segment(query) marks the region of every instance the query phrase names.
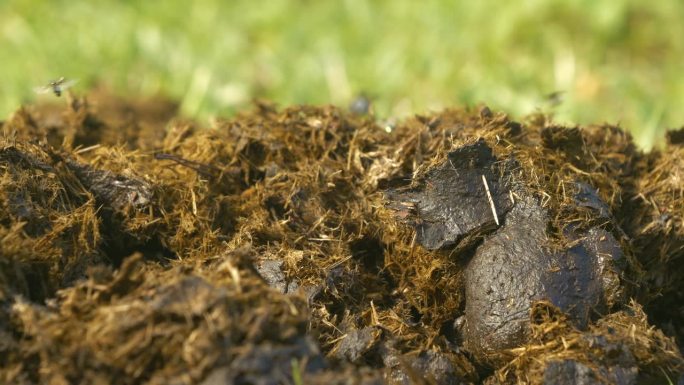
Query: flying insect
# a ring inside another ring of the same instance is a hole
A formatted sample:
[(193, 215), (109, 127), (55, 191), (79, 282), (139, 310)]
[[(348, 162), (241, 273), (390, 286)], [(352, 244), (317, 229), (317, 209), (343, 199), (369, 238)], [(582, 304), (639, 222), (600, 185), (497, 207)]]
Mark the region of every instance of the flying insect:
[(59, 79), (50, 81), (49, 83), (45, 85), (34, 89), (36, 93), (43, 94), (49, 92), (53, 92), (57, 97), (61, 96), (63, 92), (77, 83), (77, 80), (73, 80), (65, 79), (65, 77), (60, 77)]

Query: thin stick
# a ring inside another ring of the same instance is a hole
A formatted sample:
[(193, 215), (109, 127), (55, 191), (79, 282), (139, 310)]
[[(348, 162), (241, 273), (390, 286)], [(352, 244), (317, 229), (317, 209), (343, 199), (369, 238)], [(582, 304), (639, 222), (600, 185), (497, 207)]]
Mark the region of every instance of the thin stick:
[(197, 210), (196, 197), (193, 189), (192, 188), (190, 189), (192, 200), (192, 212), (194, 216), (197, 216)]
[(100, 144), (96, 144), (91, 146), (76, 150), (76, 151), (73, 152), (76, 154), (81, 154), (98, 148), (102, 145)]
[(492, 212), (495, 220), (496, 225), (499, 226), (499, 221), (494, 202), (489, 189), (487, 181), (484, 175), (482, 173), (482, 178), (483, 182), (491, 209)]
[(371, 321), (373, 325), (380, 325), (378, 315), (376, 309), (374, 305), (373, 300), (370, 301), (371, 311)]

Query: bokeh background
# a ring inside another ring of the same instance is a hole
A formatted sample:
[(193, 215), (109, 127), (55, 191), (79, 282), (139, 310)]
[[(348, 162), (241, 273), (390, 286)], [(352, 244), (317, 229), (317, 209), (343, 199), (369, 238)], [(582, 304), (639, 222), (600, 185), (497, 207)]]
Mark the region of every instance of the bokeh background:
[(560, 123), (616, 123), (630, 130), (640, 144), (647, 148), (658, 144), (666, 129), (684, 126), (684, 2), (679, 0), (650, 1), (632, 0), (593, 1), (589, 0), (461, 1), (400, 1), (230, 0), (167, 1), (69, 0), (38, 1), (2, 0), (0, 4), (0, 120), (22, 104), (41, 99), (32, 89), (60, 76), (80, 79), (76, 91), (84, 91), (99, 84), (123, 95), (164, 95), (180, 101), (183, 113), (191, 117), (227, 116), (248, 105), (254, 97), (271, 99), (281, 105), (297, 103), (330, 103), (345, 106), (357, 95), (364, 94), (373, 99), (376, 116), (401, 117), (457, 105), (475, 105), (481, 102), (519, 117), (539, 110), (552, 113)]

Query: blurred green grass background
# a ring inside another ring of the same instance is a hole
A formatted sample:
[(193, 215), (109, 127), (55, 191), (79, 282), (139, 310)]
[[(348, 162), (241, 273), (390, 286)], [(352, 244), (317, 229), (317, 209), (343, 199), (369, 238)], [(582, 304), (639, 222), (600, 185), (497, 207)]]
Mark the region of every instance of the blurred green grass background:
[[(363, 92), (372, 98), (376, 115), (401, 117), (456, 105), (485, 103), (519, 117), (538, 110), (551, 111), (559, 123), (617, 123), (630, 130), (641, 145), (648, 148), (660, 140), (665, 129), (684, 125), (684, 2), (677, 0), (652, 1), (622, 0), (605, 1), (531, 0), (517, 2), (483, 1), (341, 1), (287, 0), (256, 1), (240, 0), (158, 1), (74, 0), (36, 1), (4, 0), (0, 6), (0, 116), (5, 117), (21, 104), (36, 100), (33, 88), (59, 76), (80, 79), (77, 89), (83, 90), (101, 83), (124, 95), (165, 95), (181, 101), (184, 114), (202, 119), (215, 115), (226, 116), (249, 104), (253, 97), (269, 98), (282, 105), (297, 103), (330, 103), (346, 106), (353, 97)], [(545, 95), (563, 90), (563, 102), (553, 108)]]

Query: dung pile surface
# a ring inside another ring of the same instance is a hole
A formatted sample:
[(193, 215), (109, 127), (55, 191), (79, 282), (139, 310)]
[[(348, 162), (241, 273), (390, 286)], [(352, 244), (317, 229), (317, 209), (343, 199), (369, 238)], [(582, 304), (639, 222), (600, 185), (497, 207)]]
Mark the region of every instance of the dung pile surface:
[(454, 110), (412, 118), (388, 131), (371, 117), (357, 116), (333, 107), (296, 106), (279, 110), (265, 102), (229, 120), (216, 120), (210, 128), (175, 118), (175, 105), (167, 102), (127, 102), (96, 94), (94, 102), (70, 96), (66, 108), (24, 107), (1, 125), (0, 158), (0, 381), (8, 383), (249, 384), (312, 383), (340, 384), (593, 383), (597, 381), (625, 384), (677, 380), (683, 371), (682, 344), (682, 219), (680, 143), (672, 143), (670, 152), (643, 154), (636, 150), (629, 136), (614, 126), (560, 127), (537, 115), (519, 123), (487, 110)]

